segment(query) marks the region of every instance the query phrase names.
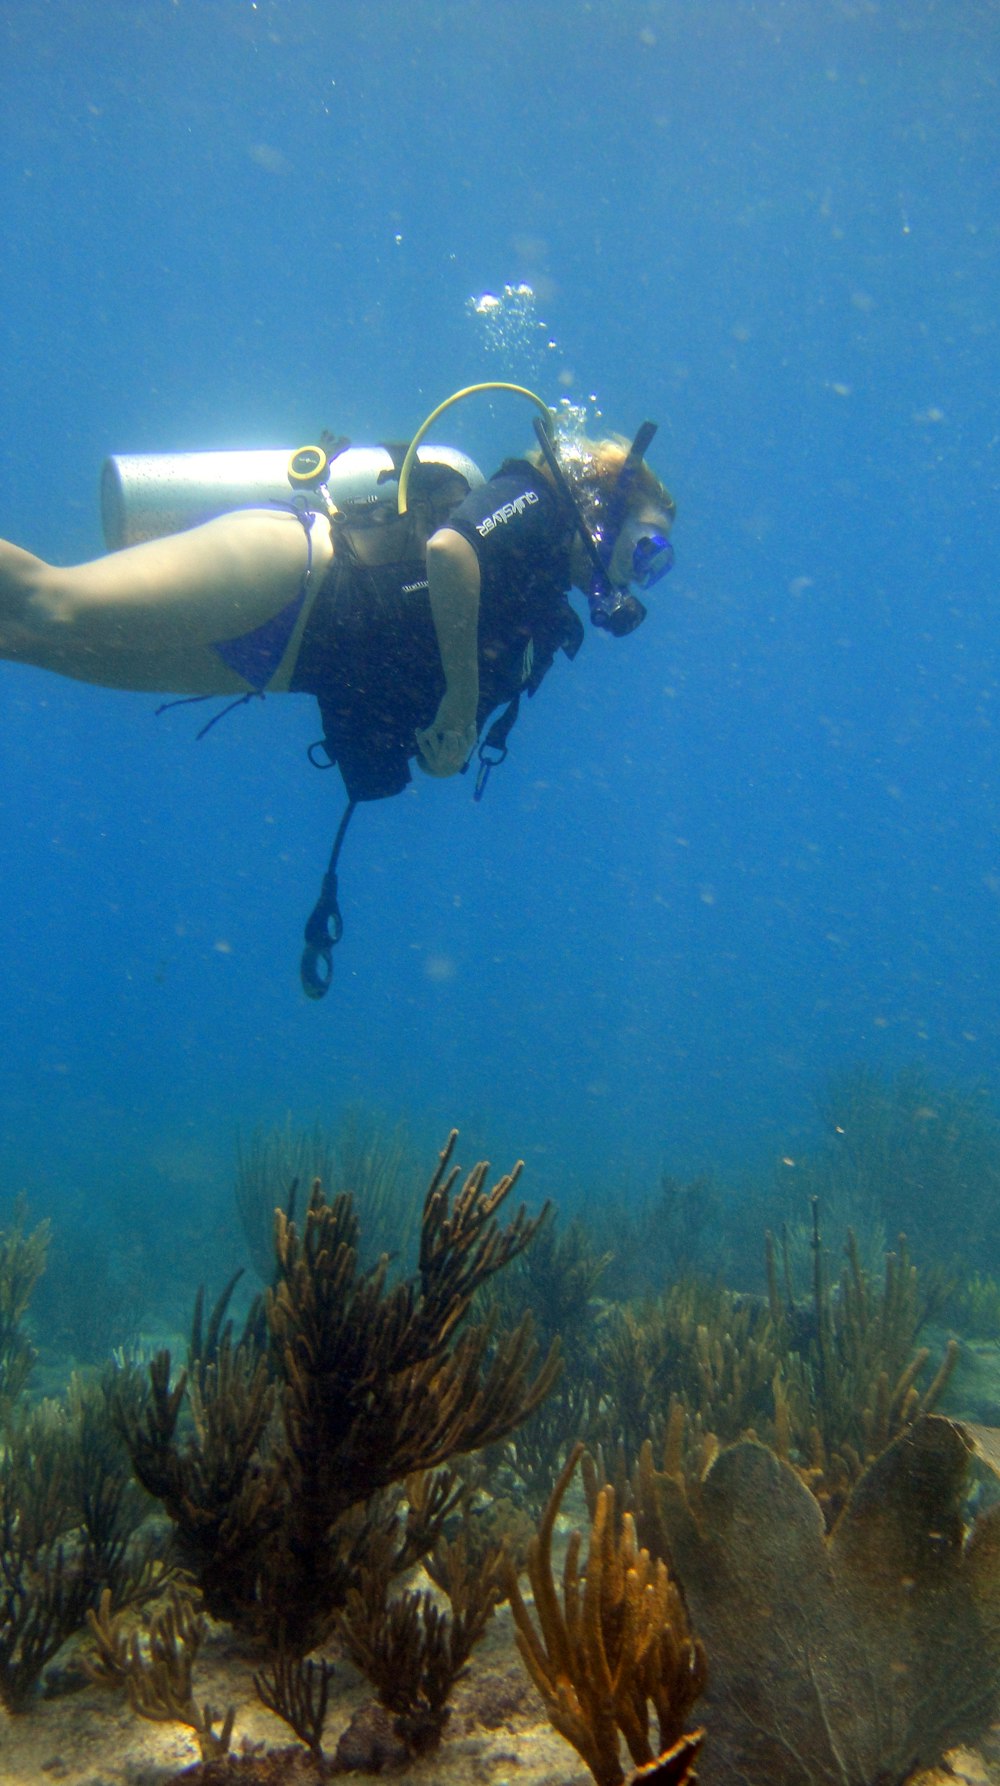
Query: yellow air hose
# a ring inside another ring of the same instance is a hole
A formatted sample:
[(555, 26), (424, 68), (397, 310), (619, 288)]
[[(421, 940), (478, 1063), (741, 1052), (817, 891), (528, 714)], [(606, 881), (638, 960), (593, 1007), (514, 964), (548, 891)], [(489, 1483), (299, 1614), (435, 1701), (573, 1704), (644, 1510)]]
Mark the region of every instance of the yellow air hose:
[(398, 512), (401, 516), (407, 512), (408, 487), (411, 470), (419, 445), (438, 418), (454, 404), (472, 395), (493, 391), (509, 392), (525, 397), (539, 409), (544, 419), (547, 433), (551, 435), (554, 430), (554, 418), (551, 409), (538, 395), (523, 386), (503, 381), (488, 381), (465, 387), (455, 392), (435, 408), (418, 429), (409, 444), (400, 469), (398, 492)]

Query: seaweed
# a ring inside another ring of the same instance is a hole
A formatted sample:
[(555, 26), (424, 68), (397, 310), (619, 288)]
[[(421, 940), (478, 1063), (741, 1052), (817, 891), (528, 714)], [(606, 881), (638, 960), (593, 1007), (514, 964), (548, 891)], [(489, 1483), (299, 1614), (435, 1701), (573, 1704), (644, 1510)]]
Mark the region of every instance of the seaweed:
[(44, 1220), (30, 1232), (26, 1232), (27, 1200), (21, 1195), (16, 1200), (10, 1225), (0, 1230), (0, 1419), (5, 1419), (18, 1400), (37, 1356), (24, 1330), (24, 1320), (36, 1285), (45, 1268), (50, 1238), (50, 1224)]
[(831, 1531), (800, 1475), (759, 1441), (745, 1440), (723, 1450), (698, 1480), (676, 1473), (653, 1471), (649, 1447), (641, 1461), (637, 1490), (642, 1528), (679, 1574), (684, 1597), (712, 1661), (703, 1710), (710, 1735), (704, 1778), (712, 1786), (883, 1786), (939, 1761), (947, 1747), (976, 1738), (996, 1713), (1000, 1659), (1000, 1506), (980, 1516), (966, 1537), (961, 1506), (975, 1444), (973, 1434), (939, 1416), (922, 1416), (905, 1428), (855, 1482)]
[[(453, 1133), (441, 1155), (424, 1203), (417, 1272), (390, 1287), (386, 1257), (367, 1272), (358, 1263), (359, 1221), (349, 1194), (328, 1200), (315, 1182), (301, 1227), (279, 1212), (276, 1222), (276, 1278), (265, 1304), (267, 1351), (224, 1330), (212, 1361), (198, 1361), (172, 1386), (169, 1354), (160, 1353), (151, 1366), (149, 1403), (142, 1419), (126, 1423), (129, 1448), (140, 1482), (161, 1500), (175, 1527), (179, 1555), (201, 1586), (207, 1610), (276, 1650), (303, 1656), (323, 1641), (373, 1545), (392, 1523), (404, 1480), (503, 1437), (534, 1410), (549, 1391), (559, 1368), (556, 1346), (532, 1378), (537, 1352), (527, 1317), (513, 1332), (497, 1338), (490, 1323), (466, 1320), (475, 1291), (525, 1250), (544, 1215), (530, 1220), (523, 1206), (506, 1228), (497, 1226), (498, 1212), (516, 1183), (520, 1168), (485, 1191), (486, 1165), (479, 1165), (457, 1190)], [(410, 1519), (397, 1566), (407, 1567), (435, 1540), (447, 1503), (447, 1488), (418, 1537), (419, 1521)], [(179, 1424), (187, 1398), (189, 1425)]]
[(435, 1575), (446, 1591), (451, 1611), (444, 1611), (429, 1591), (407, 1590), (391, 1599), (389, 1595), (391, 1568), (386, 1549), (370, 1558), (337, 1620), (338, 1633), (351, 1659), (375, 1687), (379, 1703), (393, 1715), (394, 1730), (411, 1756), (427, 1753), (438, 1746), (449, 1714), (449, 1700), (455, 1685), (464, 1676), (469, 1657), (503, 1595), (502, 1574), (505, 1553), (502, 1546), (492, 1548), (472, 1562), (463, 1533), (452, 1543), (439, 1539), (435, 1560)]
[(166, 1576), (157, 1534), (140, 1535), (147, 1507), (130, 1477), (124, 1452), (114, 1428), (115, 1372), (108, 1372), (95, 1383), (72, 1379), (65, 1403), (46, 1401), (11, 1418), (0, 1462), (0, 1700), (13, 1712), (28, 1706), (40, 1674), (68, 1638), (83, 1625), (87, 1613), (105, 1586), (117, 1605), (141, 1601), (160, 1589)]
[(599, 1786), (620, 1786), (625, 1778), (620, 1751), (623, 1737), (633, 1760), (642, 1771), (657, 1758), (650, 1741), (649, 1703), (658, 1717), (660, 1762), (684, 1737), (683, 1726), (706, 1681), (705, 1653), (700, 1642), (691, 1636), (685, 1606), (664, 1562), (637, 1547), (634, 1523), (627, 1513), (616, 1523), (614, 1488), (605, 1485), (596, 1497), (583, 1576), (580, 1571), (581, 1533), (572, 1533), (564, 1568), (563, 1607), (559, 1605), (552, 1569), (551, 1543), (558, 1512), (583, 1450), (577, 1445), (562, 1470), (529, 1553), (528, 1572), (534, 1596), (537, 1630), (521, 1596), (515, 1568), (508, 1568), (508, 1585), (519, 1651), (555, 1729), (579, 1752)]
[(262, 1670), (254, 1674), (253, 1681), (257, 1696), (265, 1706), (284, 1721), (318, 1761), (323, 1759), (322, 1740), (331, 1682), (334, 1672), (333, 1665), (322, 1659), (316, 1662), (293, 1656), (281, 1644), (269, 1672)]
[(112, 1614), (110, 1593), (102, 1594), (97, 1612), (91, 1609), (87, 1618), (97, 1654), (85, 1665), (92, 1681), (108, 1688), (124, 1687), (134, 1712), (155, 1722), (178, 1722), (194, 1731), (203, 1760), (223, 1756), (229, 1747), (235, 1720), (235, 1709), (230, 1707), (219, 1729), (215, 1729), (218, 1715), (208, 1703), (199, 1707), (193, 1692), (193, 1667), (205, 1633), (205, 1620), (189, 1598), (171, 1586), (166, 1602), (151, 1617), (145, 1645), (134, 1632), (129, 1639), (124, 1635), (120, 1618)]

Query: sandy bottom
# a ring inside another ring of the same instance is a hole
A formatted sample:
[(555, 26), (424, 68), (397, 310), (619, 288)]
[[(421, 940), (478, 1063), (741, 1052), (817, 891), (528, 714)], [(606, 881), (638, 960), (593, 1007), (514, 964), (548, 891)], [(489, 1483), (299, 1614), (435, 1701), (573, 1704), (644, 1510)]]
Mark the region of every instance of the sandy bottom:
[[(499, 1609), (454, 1695), (452, 1713), (440, 1750), (390, 1777), (397, 1782), (440, 1786), (507, 1786), (583, 1786), (592, 1779), (572, 1749), (550, 1729), (535, 1691), (528, 1682), (512, 1641), (509, 1609)], [(13, 1717), (0, 1709), (0, 1783), (4, 1786), (35, 1786), (48, 1780), (61, 1786), (159, 1786), (200, 1758), (196, 1738), (179, 1725), (152, 1723), (135, 1715), (122, 1694), (91, 1686), (54, 1698), (40, 1697), (28, 1712)], [(255, 1745), (282, 1748), (296, 1740), (288, 1727), (259, 1704), (252, 1683), (253, 1664), (236, 1651), (227, 1628), (212, 1629), (199, 1650), (194, 1681), (198, 1704), (208, 1703), (222, 1714), (233, 1704), (237, 1712), (231, 1752), (238, 1755)], [(337, 1662), (324, 1731), (324, 1750), (330, 1757), (354, 1710), (371, 1699), (371, 1689), (348, 1662)], [(59, 1657), (60, 1670), (70, 1657), (68, 1648)]]
[[(548, 1725), (538, 1696), (528, 1682), (514, 1646), (509, 1608), (500, 1608), (475, 1654), (467, 1677), (456, 1690), (450, 1722), (438, 1752), (389, 1776), (401, 1786), (574, 1786), (593, 1786), (591, 1777), (573, 1750)], [(61, 1786), (160, 1786), (200, 1759), (196, 1739), (177, 1724), (155, 1724), (135, 1716), (123, 1695), (90, 1686), (52, 1698), (40, 1697), (29, 1712), (13, 1717), (0, 1710), (0, 1786), (36, 1786), (50, 1781)], [(199, 1653), (194, 1681), (198, 1701), (224, 1712), (232, 1704), (237, 1712), (231, 1754), (285, 1748), (295, 1740), (287, 1727), (260, 1704), (252, 1687), (252, 1663), (236, 1651), (227, 1628), (211, 1629)], [(1000, 1725), (978, 1748), (953, 1751), (943, 1769), (921, 1776), (921, 1786), (1000, 1786)], [(324, 1734), (324, 1751), (331, 1756), (354, 1711), (371, 1699), (370, 1689), (348, 1662), (337, 1662)], [(60, 1672), (69, 1654), (62, 1652)]]

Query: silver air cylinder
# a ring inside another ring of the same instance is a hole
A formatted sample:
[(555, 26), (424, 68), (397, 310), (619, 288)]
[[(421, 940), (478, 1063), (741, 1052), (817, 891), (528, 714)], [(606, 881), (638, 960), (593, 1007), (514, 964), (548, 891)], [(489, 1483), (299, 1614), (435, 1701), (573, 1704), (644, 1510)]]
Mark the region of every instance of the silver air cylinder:
[[(236, 509), (290, 502), (292, 493), (287, 474), (294, 448), (110, 456), (104, 463), (101, 478), (101, 510), (103, 530), (108, 549), (115, 550), (183, 530)], [(395, 505), (399, 485), (388, 450), (377, 447), (350, 447), (332, 459), (326, 484), (338, 510), (383, 503)], [(418, 461), (450, 467), (473, 488), (484, 482), (483, 474), (468, 456), (453, 448), (423, 443), (417, 450)]]

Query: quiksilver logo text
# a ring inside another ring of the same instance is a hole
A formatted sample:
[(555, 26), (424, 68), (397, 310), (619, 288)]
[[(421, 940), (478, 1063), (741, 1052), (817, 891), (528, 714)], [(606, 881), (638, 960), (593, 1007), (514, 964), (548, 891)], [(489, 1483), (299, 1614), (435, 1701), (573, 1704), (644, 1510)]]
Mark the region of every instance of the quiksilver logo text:
[(500, 525), (507, 523), (524, 512), (525, 508), (538, 503), (539, 497), (535, 490), (528, 489), (509, 502), (496, 510), (477, 525), (477, 531), (482, 537), (486, 537)]

